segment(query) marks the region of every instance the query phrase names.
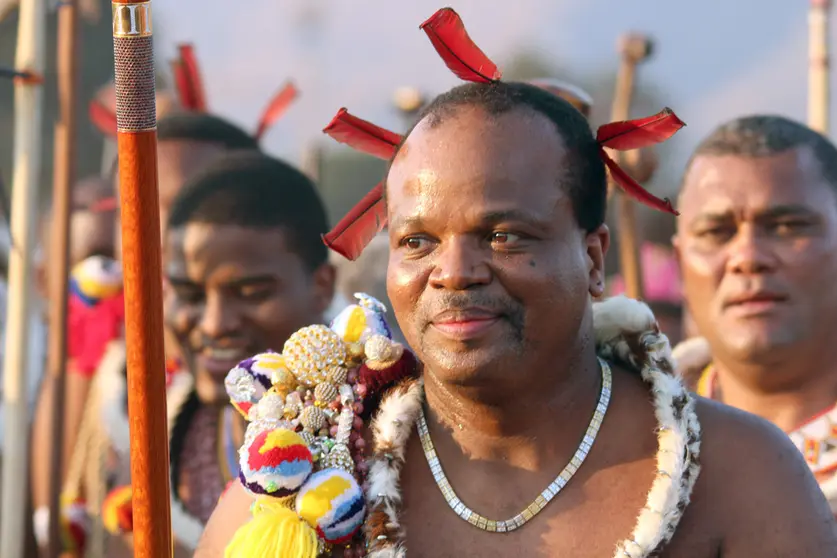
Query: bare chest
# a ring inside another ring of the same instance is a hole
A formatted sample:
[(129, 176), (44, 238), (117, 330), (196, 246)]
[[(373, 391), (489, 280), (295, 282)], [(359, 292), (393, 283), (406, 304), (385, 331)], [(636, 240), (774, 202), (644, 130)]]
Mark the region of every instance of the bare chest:
[[(572, 556), (576, 558), (609, 558), (614, 556), (617, 544), (630, 536), (634, 529), (655, 473), (654, 458), (616, 464), (591, 474), (582, 468), (560, 494), (535, 517), (522, 527), (509, 533), (489, 533), (461, 519), (452, 511), (432, 477), (422, 454), (411, 447), (404, 476), (405, 509), (403, 514), (409, 556), (457, 557), (461, 556), (500, 557), (518, 556), (533, 557)], [(526, 507), (553, 479), (523, 472), (502, 479), (480, 474), (480, 466), (474, 466), (472, 471), (449, 471), (448, 477), (458, 496), (473, 510), (491, 519), (508, 519)], [(682, 558), (716, 558), (717, 548), (691, 518), (684, 517), (682, 527), (662, 556)]]

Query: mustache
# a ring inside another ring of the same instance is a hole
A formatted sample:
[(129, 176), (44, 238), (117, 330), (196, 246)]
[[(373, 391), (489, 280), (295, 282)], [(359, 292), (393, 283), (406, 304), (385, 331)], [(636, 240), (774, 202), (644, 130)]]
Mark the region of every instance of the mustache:
[(422, 314), (425, 329), (429, 326), (432, 320), (442, 312), (453, 310), (464, 310), (470, 308), (479, 307), (494, 312), (511, 324), (516, 333), (522, 336), (525, 320), (525, 310), (522, 304), (508, 297), (501, 297), (482, 292), (469, 292), (447, 293), (441, 294), (430, 303)]

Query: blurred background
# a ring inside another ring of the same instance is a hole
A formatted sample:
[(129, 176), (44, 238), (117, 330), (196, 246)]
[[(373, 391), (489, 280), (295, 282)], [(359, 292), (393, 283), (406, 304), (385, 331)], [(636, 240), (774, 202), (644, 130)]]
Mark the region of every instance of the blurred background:
[[(616, 47), (618, 37), (628, 30), (648, 34), (655, 42), (655, 53), (638, 70), (631, 116), (647, 115), (670, 105), (689, 126), (659, 149), (660, 165), (648, 187), (657, 194), (670, 195), (676, 191), (680, 173), (694, 144), (720, 121), (749, 112), (777, 112), (805, 121), (807, 81), (808, 2), (779, 0), (706, 0), (699, 2), (652, 0), (518, 0), (512, 4), (481, 0), (457, 0), (448, 3), (462, 15), (474, 40), (497, 62), (507, 78), (557, 77), (585, 88), (594, 98), (593, 124), (601, 124), (609, 118), (619, 56)], [(159, 89), (171, 85), (168, 63), (180, 43), (193, 42), (201, 65), (210, 110), (253, 130), (265, 102), (286, 79), (293, 79), (302, 94), (285, 116), (262, 141), (267, 152), (303, 165), (307, 154), (322, 145), (320, 180), (333, 222), (380, 177), (384, 164), (335, 144), (319, 132), (340, 106), (392, 130), (403, 130), (409, 123), (392, 103), (397, 87), (414, 87), (429, 97), (459, 83), (431, 49), (417, 25), (441, 6), (438, 1), (420, 0), (398, 3), (375, 0), (248, 0), (244, 2), (182, 0), (154, 3), (156, 55), (160, 72)], [(95, 92), (113, 77), (109, 1), (83, 0), (86, 16), (83, 25), (81, 115)], [(11, 177), (12, 82), (0, 80), (0, 176), (8, 189)], [(0, 1), (0, 65), (13, 66), (17, 17), (10, 0)], [(97, 172), (102, 164), (102, 135), (84, 121), (78, 176)], [(671, 233), (672, 219), (641, 211), (645, 239), (665, 242)], [(47, 82), (43, 137), (50, 138), (56, 111), (55, 85)], [(52, 181), (51, 142), (44, 142), (42, 203), (47, 203)], [(55, 16), (50, 17), (47, 81), (54, 81)]]

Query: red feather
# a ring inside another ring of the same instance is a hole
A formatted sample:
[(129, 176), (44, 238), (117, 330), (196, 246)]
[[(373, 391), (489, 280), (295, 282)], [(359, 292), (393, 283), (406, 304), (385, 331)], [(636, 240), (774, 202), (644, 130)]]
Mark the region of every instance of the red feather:
[(116, 115), (98, 100), (94, 98), (89, 105), (89, 117), (91, 121), (101, 133), (109, 137), (115, 137), (117, 134), (117, 122)]
[(189, 104), (183, 106), (187, 109), (200, 112), (206, 112), (207, 106), (205, 92), (199, 67), (193, 46), (189, 44), (183, 44), (178, 47), (180, 55), (180, 66), (188, 93)]
[(182, 61), (177, 59), (171, 61), (171, 67), (175, 88), (180, 106), (186, 110), (194, 110), (193, 107), (194, 102), (191, 96), (191, 92), (188, 81)]
[(383, 199), (383, 183), (379, 183), (355, 206), (348, 213), (330, 232), (323, 236), (324, 243), (332, 250), (353, 261), (357, 259), (365, 248), (378, 233), (383, 230), (386, 225), (386, 209)]
[(351, 115), (345, 108), (341, 108), (336, 115), (323, 131), (335, 140), (364, 153), (386, 160), (391, 159), (395, 154), (396, 150), (402, 139), (400, 135), (374, 125), (369, 122)]
[(666, 108), (653, 116), (633, 120), (610, 123), (599, 127), (597, 133), (597, 142), (604, 147), (622, 151), (639, 149), (663, 142), (671, 137), (685, 125), (670, 108)]
[(258, 141), (272, 125), (281, 118), (298, 95), (298, 91), (292, 82), (288, 82), (283, 87), (271, 100), (261, 115), (255, 137)]
[(660, 199), (650, 193), (641, 186), (632, 178), (608, 155), (604, 149), (600, 147), (600, 155), (609, 170), (613, 179), (625, 193), (627, 195), (642, 204), (657, 210), (673, 214), (675, 216), (680, 214), (673, 207), (668, 198)]
[(114, 211), (119, 208), (118, 204), (118, 200), (114, 197), (107, 197), (99, 200), (88, 206), (87, 210), (91, 212), (98, 213), (103, 212)]
[(499, 80), (501, 76), (501, 72), (497, 67), (476, 45), (469, 36), (459, 15), (452, 8), (443, 8), (438, 11), (419, 27), (426, 33), (434, 47), (450, 70), (461, 79), (465, 81), (487, 83)]

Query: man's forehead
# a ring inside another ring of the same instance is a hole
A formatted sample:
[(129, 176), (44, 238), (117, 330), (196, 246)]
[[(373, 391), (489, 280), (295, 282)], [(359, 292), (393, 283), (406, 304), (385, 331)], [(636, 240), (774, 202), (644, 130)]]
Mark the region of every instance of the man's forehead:
[(502, 187), (517, 188), (535, 181), (547, 181), (554, 185), (558, 182), (565, 151), (553, 124), (547, 119), (529, 111), (514, 110), (495, 116), (489, 116), (479, 107), (463, 107), (450, 114), (444, 113), (440, 121), (427, 117), (419, 123), (410, 135), (390, 168), (387, 179), (388, 195), (415, 195), (428, 187), (442, 185), (457, 191), (477, 185), (497, 185)]
[(218, 224), (199, 222), (193, 222), (168, 230), (166, 234), (166, 245), (167, 259), (177, 259), (218, 263), (228, 261), (241, 265), (277, 266), (287, 261), (288, 256), (300, 257), (293, 252), (283, 229), (277, 228), (246, 227), (233, 224)]
[(171, 167), (189, 165), (199, 162), (204, 162), (208, 158), (213, 158), (225, 151), (225, 147), (221, 143), (187, 139), (168, 139), (158, 142), (158, 157), (161, 164)]
[(808, 205), (816, 206), (833, 197), (831, 189), (824, 180), (818, 163), (811, 150), (805, 148), (789, 150), (769, 156), (749, 157), (734, 155), (698, 155), (693, 161), (684, 179), (678, 207), (686, 220), (695, 215), (740, 210), (768, 210), (775, 206)]

